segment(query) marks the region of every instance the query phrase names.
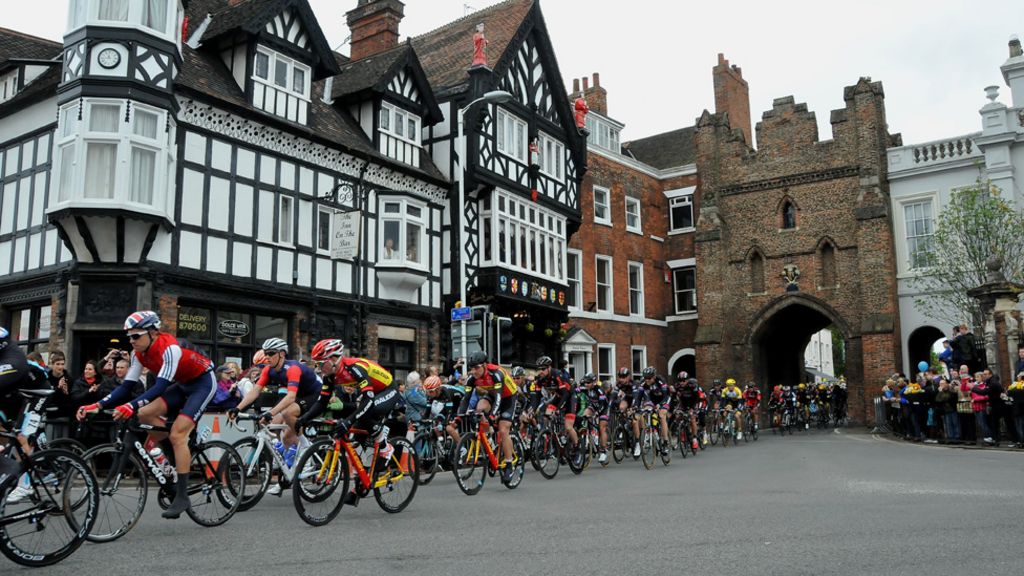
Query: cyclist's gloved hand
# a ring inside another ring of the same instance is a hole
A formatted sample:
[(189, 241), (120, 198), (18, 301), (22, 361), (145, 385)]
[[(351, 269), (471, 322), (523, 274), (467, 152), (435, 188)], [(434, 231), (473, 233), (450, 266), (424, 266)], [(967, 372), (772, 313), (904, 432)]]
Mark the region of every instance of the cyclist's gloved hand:
[(114, 420), (122, 420), (131, 418), (134, 414), (135, 411), (131, 404), (124, 404), (115, 408), (113, 416)]
[(77, 420), (82, 421), (86, 418), (87, 415), (97, 412), (101, 406), (97, 403), (93, 403), (86, 405), (80, 407), (77, 412), (76, 415)]
[(270, 410), (266, 410), (261, 413), (259, 420), (263, 424), (268, 424), (273, 420), (273, 415)]
[(236, 420), (239, 413), (239, 410), (236, 408), (231, 408), (227, 410), (227, 416), (230, 422)]
[(349, 428), (348, 423), (343, 420), (337, 422), (334, 429), (334, 435), (343, 438), (348, 436)]

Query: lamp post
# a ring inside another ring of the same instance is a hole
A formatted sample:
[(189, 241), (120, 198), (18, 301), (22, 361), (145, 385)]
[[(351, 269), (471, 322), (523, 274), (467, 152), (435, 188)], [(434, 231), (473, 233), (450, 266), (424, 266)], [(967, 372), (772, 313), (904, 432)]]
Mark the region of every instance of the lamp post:
[[(465, 180), (466, 136), (464, 132), (464, 116), (467, 111), (474, 106), (481, 103), (495, 104), (510, 101), (514, 96), (506, 91), (497, 90), (488, 92), (457, 110), (457, 134), (458, 192), (458, 201), (459, 216), (457, 240), (459, 244), (460, 264), (460, 302), (463, 307), (468, 305), (466, 292), (467, 276), (467, 259), (465, 237)], [(468, 363), (467, 322), (464, 318), (461, 322), (461, 356)]]

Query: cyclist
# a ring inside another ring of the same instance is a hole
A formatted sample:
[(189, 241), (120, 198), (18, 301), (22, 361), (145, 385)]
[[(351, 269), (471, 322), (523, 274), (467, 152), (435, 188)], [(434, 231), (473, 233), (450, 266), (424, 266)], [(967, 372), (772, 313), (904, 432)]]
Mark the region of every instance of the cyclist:
[(692, 435), (692, 449), (697, 451), (698, 447), (698, 422), (697, 413), (701, 404), (706, 403), (706, 396), (695, 378), (687, 378), (688, 374), (684, 371), (677, 374), (677, 382), (675, 388), (675, 398), (676, 406), (688, 414), (689, 424)]
[(838, 421), (846, 417), (848, 393), (847, 391), (845, 379), (841, 377), (832, 392), (833, 396), (832, 402), (834, 407), (833, 411), (836, 419)]
[(737, 385), (736, 381), (732, 378), (728, 378), (725, 383), (720, 395), (720, 400), (727, 413), (731, 411), (736, 423), (737, 439), (742, 440), (743, 434), (742, 421), (743, 399), (743, 392)]
[(632, 404), (636, 386), (629, 368), (623, 367), (618, 370), (614, 387), (614, 393), (618, 400), (618, 413), (624, 418)]
[(607, 462), (607, 432), (610, 404), (603, 387), (594, 373), (587, 373), (581, 380), (587, 400), (587, 406), (584, 413), (588, 418), (598, 418), (599, 440), (599, 461), (602, 465)]
[(797, 408), (803, 419), (805, 429), (809, 429), (809, 400), (810, 400), (808, 392), (804, 383), (799, 383), (796, 392)]
[[(658, 375), (654, 367), (648, 366), (642, 370), (642, 381), (634, 398), (634, 407), (656, 409), (659, 416), (660, 430), (662, 441), (661, 449), (662, 453), (668, 453), (668, 413), (671, 403), (671, 395), (668, 385), (662, 377)], [(641, 417), (639, 413), (634, 419), (633, 429), (636, 438), (640, 438), (640, 429)], [(640, 445), (638, 441), (634, 447), (634, 456), (640, 456)]]
[(574, 425), (577, 407), (576, 396), (573, 392), (573, 386), (563, 372), (552, 366), (552, 358), (546, 356), (542, 356), (537, 359), (538, 372), (535, 380), (538, 388), (546, 390), (550, 395), (545, 413), (549, 416), (555, 413), (558, 409), (562, 409), (564, 414), (564, 427), (570, 442), (570, 450), (574, 453), (578, 446), (578, 437)]
[[(498, 433), (504, 456), (504, 474), (511, 475), (517, 463), (511, 440), (511, 426), (515, 412), (517, 389), (516, 382), (500, 366), (488, 363), (487, 353), (478, 350), (469, 356), (467, 364), (469, 376), (466, 381), (466, 387), (473, 390), (477, 397), (476, 412), (483, 414), (491, 413), (498, 417)], [(459, 413), (465, 413), (471, 410), (471, 395), (467, 394), (460, 406)]]
[(772, 426), (777, 427), (780, 423), (783, 401), (783, 388), (781, 384), (777, 384), (773, 389), (769, 398), (768, 409), (770, 414)]
[[(372, 432), (399, 406), (401, 396), (390, 372), (372, 360), (353, 357), (339, 357), (337, 363), (332, 362), (333, 372), (333, 382), (335, 386), (355, 388), (356, 400), (355, 411), (337, 422), (335, 426), (335, 434), (347, 437), (349, 428), (353, 427)], [(385, 466), (395, 450), (388, 440), (386, 427), (382, 427), (376, 440), (381, 444), (375, 469), (381, 469)], [(345, 504), (358, 505), (358, 495), (353, 491), (345, 495)]]
[[(181, 346), (174, 336), (160, 331), (160, 318), (154, 311), (136, 311), (125, 320), (124, 326), (133, 349), (131, 364), (123, 382), (108, 395), (96, 403), (80, 407), (77, 414), (79, 421), (101, 409), (116, 406), (113, 416), (114, 420), (125, 420), (137, 414), (139, 421), (149, 425), (160, 426), (164, 424), (163, 417), (172, 422), (169, 436), (175, 459), (175, 467), (178, 475), (176, 497), (162, 514), (163, 518), (177, 518), (190, 507), (188, 485), (191, 457), (189, 446), (190, 435), (217, 389), (211, 360), (192, 349)], [(138, 383), (144, 368), (156, 375), (155, 383), (140, 396), (131, 400), (131, 392)], [(147, 446), (167, 438), (167, 433), (151, 433)]]
[(744, 410), (751, 412), (752, 420), (753, 430), (759, 430), (759, 408), (762, 398), (762, 394), (759, 388), (752, 382), (748, 382), (744, 387), (743, 396), (745, 405)]
[[(299, 448), (299, 436), (295, 433), (297, 419), (319, 405), (325, 406), (330, 397), (331, 389), (330, 385), (325, 385), (314, 369), (295, 360), (287, 359), (288, 347), (286, 342), (280, 338), (272, 337), (263, 342), (261, 349), (267, 363), (254, 385), (234, 409), (228, 411), (228, 420), (233, 420), (238, 413), (246, 409), (258, 399), (268, 384), (278, 388), (286, 387), (287, 393), (271, 408), (262, 412), (260, 420), (265, 424), (272, 422), (286, 424), (282, 440), (285, 451), (287, 465), (291, 466)], [(341, 342), (334, 340), (337, 344), (339, 355), (341, 350)]]
[[(0, 425), (19, 417), (24, 404), (24, 399), (18, 391), (22, 389), (51, 389), (48, 372), (42, 366), (28, 359), (23, 349), (10, 343), (10, 335), (7, 329), (0, 327)], [(7, 502), (12, 504), (32, 495), (33, 492), (28, 475), (24, 474), (18, 484), (8, 495)], [(16, 423), (11, 423), (9, 428), (18, 430), (17, 440), (26, 454), (32, 452), (23, 429)], [(0, 453), (5, 449), (6, 440), (0, 440)]]
[[(459, 386), (444, 384), (439, 376), (433, 375), (427, 377), (422, 384), (427, 398), (432, 403), (441, 403), (441, 410), (435, 414), (445, 423), (445, 432), (453, 439), (453, 446), (458, 444), (460, 436), (452, 420), (465, 395), (464, 389)], [(435, 412), (432, 406), (431, 413)]]

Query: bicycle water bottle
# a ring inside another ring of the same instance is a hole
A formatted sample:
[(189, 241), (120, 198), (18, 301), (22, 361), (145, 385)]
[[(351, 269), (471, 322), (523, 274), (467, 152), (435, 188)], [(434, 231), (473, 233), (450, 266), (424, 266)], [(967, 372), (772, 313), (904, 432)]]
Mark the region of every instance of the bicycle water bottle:
[(293, 444), (285, 450), (284, 457), (285, 465), (290, 468), (294, 465), (298, 449), (297, 445)]
[(278, 439), (274, 441), (273, 446), (274, 450), (278, 452), (280, 455), (284, 456), (285, 452), (284, 446), (281, 440)]
[(149, 454), (155, 462), (162, 470), (166, 478), (170, 479), (171, 484), (177, 482), (177, 473), (175, 469), (171, 464), (159, 446), (157, 446), (150, 450)]

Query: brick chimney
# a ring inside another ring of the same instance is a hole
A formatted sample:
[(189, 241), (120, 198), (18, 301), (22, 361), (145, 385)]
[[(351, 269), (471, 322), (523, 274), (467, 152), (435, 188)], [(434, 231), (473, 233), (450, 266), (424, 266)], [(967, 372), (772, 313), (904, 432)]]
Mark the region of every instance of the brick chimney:
[(734, 65), (730, 66), (728, 60), (719, 52), (718, 57), (718, 63), (713, 69), (713, 79), (716, 113), (727, 113), (729, 121), (730, 128), (738, 128), (743, 132), (746, 143), (752, 147), (753, 143), (751, 135), (751, 122), (748, 85), (746, 81), (742, 79), (741, 69)]
[(399, 0), (358, 0), (358, 6), (346, 14), (348, 24), (351, 34), (351, 43), (350, 56), (351, 60), (357, 60), (383, 52), (398, 45), (399, 33), (399, 24), (404, 15), (404, 3)]
[[(589, 86), (589, 78), (582, 78), (583, 86), (583, 95), (587, 102), (589, 109), (606, 117), (608, 116), (607, 99), (607, 92), (604, 88), (600, 86), (600, 78), (599, 73), (594, 72), (592, 76), (593, 82), (593, 86)], [(575, 80), (574, 82), (574, 90), (575, 88)]]

